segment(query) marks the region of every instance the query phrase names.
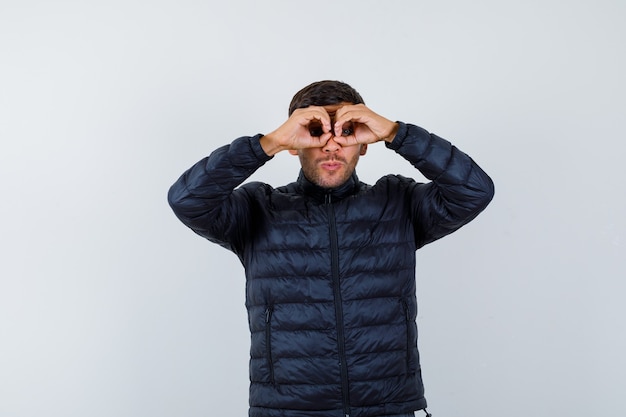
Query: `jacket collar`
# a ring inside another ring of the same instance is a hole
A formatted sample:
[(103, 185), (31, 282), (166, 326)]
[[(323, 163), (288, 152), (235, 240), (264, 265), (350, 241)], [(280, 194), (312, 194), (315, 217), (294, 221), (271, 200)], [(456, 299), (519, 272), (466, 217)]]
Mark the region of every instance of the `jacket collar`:
[(356, 193), (360, 188), (360, 182), (355, 172), (353, 172), (350, 178), (345, 183), (338, 187), (334, 188), (323, 188), (313, 183), (306, 178), (301, 169), (297, 181), (297, 182), (303, 193), (304, 194), (311, 197), (320, 202), (324, 202), (326, 198), (330, 198), (331, 203), (332, 202), (338, 201)]

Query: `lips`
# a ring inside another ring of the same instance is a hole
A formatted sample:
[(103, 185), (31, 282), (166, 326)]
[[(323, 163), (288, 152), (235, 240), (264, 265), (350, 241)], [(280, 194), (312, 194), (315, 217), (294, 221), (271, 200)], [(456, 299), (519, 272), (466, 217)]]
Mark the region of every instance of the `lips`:
[(334, 171), (339, 169), (343, 167), (344, 164), (342, 162), (335, 160), (332, 160), (328, 161), (324, 161), (320, 163), (320, 166), (324, 169), (330, 171)]

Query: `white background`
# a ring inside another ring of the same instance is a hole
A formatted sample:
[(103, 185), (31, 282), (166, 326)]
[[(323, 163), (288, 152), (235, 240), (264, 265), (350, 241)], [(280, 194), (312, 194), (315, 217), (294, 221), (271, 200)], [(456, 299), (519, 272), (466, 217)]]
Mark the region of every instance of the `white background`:
[[(626, 416), (625, 245), (626, 171), (624, 167), (626, 107), (626, 3), (620, 0), (434, 1), (267, 1), (153, 0), (65, 1), (1, 0), (0, 11), (0, 417), (84, 417), (245, 416), (247, 411), (249, 337), (245, 312), (243, 270), (234, 255), (193, 234), (175, 219), (166, 202), (167, 189), (186, 168), (219, 146), (239, 136), (269, 132), (285, 120), (290, 97), (300, 88), (319, 79), (342, 79), (359, 90), (370, 107), (389, 118), (417, 124), (448, 139), (472, 156), (494, 179), (497, 193), (492, 204), (471, 225), (417, 253), (420, 344), (429, 409), (437, 416)], [(379, 144), (372, 146), (357, 168), (361, 179), (370, 183), (385, 173), (400, 173), (422, 179), (405, 161)], [(254, 175), (278, 186), (296, 179), (298, 159), (282, 153)]]

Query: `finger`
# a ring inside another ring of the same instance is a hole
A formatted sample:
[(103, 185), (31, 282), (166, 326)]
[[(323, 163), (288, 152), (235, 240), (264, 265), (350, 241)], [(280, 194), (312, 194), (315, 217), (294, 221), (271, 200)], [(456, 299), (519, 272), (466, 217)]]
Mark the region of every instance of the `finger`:
[(356, 136), (352, 135), (348, 136), (335, 136), (333, 140), (338, 144), (344, 147), (358, 145), (359, 141), (357, 140)]
[(305, 126), (313, 121), (319, 121), (324, 132), (328, 132), (332, 129), (332, 125), (330, 116), (326, 110), (322, 107), (309, 107), (305, 109), (304, 117), (306, 121)]
[(337, 136), (349, 136), (354, 135), (361, 125), (366, 125), (367, 121), (360, 118), (351, 117), (347, 117), (335, 121), (334, 129), (334, 134)]
[(310, 148), (320, 148), (325, 146), (328, 141), (332, 138), (332, 134), (330, 133), (324, 133), (323, 135), (316, 137), (312, 137), (310, 141), (308, 143)]
[(365, 107), (363, 104), (353, 105), (349, 104), (341, 107), (335, 112), (335, 118), (343, 118), (346, 114), (350, 113), (355, 114), (364, 114), (370, 112), (369, 108)]
[(331, 132), (326, 132), (328, 133), (323, 134), (320, 138), (321, 147), (325, 146), (326, 144), (333, 136)]
[(351, 136), (355, 134), (355, 130), (358, 128), (358, 124), (352, 121), (348, 121), (344, 123), (336, 122), (334, 128), (334, 132), (335, 136), (340, 137), (346, 137)]
[(364, 109), (368, 109), (362, 104), (355, 105), (351, 104), (347, 104), (337, 109), (336, 113), (334, 114), (338, 117), (342, 117), (341, 116), (348, 112), (355, 111), (361, 111)]
[(335, 117), (334, 133), (338, 136), (346, 136), (352, 134), (359, 123), (366, 124), (370, 121), (366, 114), (360, 109), (351, 108), (346, 110), (344, 106), (341, 113), (338, 111)]

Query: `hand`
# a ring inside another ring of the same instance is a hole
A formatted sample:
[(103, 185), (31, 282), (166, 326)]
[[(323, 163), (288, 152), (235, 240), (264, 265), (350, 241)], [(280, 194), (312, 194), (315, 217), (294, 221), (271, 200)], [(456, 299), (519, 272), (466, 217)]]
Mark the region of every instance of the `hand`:
[(273, 155), (283, 150), (294, 150), (317, 147), (323, 147), (333, 135), (331, 118), (324, 107), (312, 106), (295, 110), (286, 122), (274, 131), (262, 137), (260, 142), (265, 152), (269, 155)]
[(356, 105), (347, 105), (338, 109), (335, 115), (334, 132), (334, 141), (341, 145), (346, 146), (374, 143), (382, 140), (391, 142), (397, 132), (398, 126), (396, 122), (393, 122), (375, 113), (363, 104)]

